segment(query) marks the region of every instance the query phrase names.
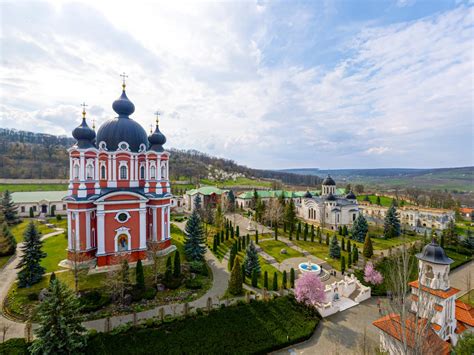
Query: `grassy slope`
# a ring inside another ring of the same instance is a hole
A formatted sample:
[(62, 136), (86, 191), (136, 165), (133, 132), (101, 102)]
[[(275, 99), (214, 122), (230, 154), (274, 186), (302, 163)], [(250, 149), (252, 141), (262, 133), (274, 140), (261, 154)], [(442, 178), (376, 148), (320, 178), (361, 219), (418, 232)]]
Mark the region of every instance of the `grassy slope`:
[(20, 192), (41, 191), (62, 191), (67, 190), (67, 184), (0, 184), (0, 192), (7, 190), (11, 192)]
[[(16, 225), (11, 228), (11, 231), (15, 237), (15, 238), (18, 244), (19, 243), (23, 241), (23, 236), (26, 229), (30, 221), (29, 219), (25, 219), (20, 222), (20, 223)], [(37, 226), (39, 232), (43, 235), (54, 232), (54, 230), (41, 223), (35, 222)]]
[[(284, 243), (280, 241), (271, 240), (259, 241), (259, 246), (268, 254), (272, 256), (280, 263), (286, 259), (291, 258), (304, 256), (302, 254), (290, 248)], [(279, 252), (283, 249), (287, 250), (287, 254), (282, 254)]]
[(244, 186), (267, 187), (267, 188), (271, 187), (271, 182), (262, 180), (246, 178), (244, 177), (240, 177), (235, 180), (228, 180), (220, 182), (216, 181), (212, 181), (207, 179), (201, 179), (201, 183), (205, 185), (216, 186), (226, 188), (236, 186), (240, 186), (244, 185)]

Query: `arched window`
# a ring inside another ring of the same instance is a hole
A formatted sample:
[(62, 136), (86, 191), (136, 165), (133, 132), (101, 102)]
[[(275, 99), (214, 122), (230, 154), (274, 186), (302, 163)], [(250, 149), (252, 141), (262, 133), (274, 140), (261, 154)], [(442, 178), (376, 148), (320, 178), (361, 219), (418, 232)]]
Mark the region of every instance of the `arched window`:
[(73, 179), (78, 179), (79, 177), (79, 165), (75, 164), (73, 168)]
[(145, 167), (142, 165), (140, 168), (140, 179), (145, 179)]
[(92, 164), (87, 164), (86, 169), (86, 178), (89, 179), (93, 179), (93, 177), (94, 173)]
[(128, 174), (127, 167), (126, 165), (122, 165), (121, 167), (120, 165), (120, 180), (126, 180), (128, 178)]
[(164, 163), (161, 167), (161, 178), (166, 180), (167, 179), (166, 174), (166, 166)]
[(104, 180), (106, 179), (106, 169), (105, 165), (102, 165), (101, 168), (101, 179)]
[(151, 166), (150, 171), (150, 179), (155, 179), (156, 175), (156, 170), (155, 166)]

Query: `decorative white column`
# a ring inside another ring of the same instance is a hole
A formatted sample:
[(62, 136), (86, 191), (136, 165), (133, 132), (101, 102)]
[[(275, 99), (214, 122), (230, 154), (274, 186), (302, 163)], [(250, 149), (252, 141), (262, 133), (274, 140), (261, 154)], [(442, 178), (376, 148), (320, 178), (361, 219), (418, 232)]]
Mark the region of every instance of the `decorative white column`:
[(168, 231), (167, 235), (167, 239), (170, 239), (170, 225), (171, 227), (170, 218), (170, 207), (168, 204), (167, 211), (167, 228), (168, 226), (167, 233)]
[(97, 236), (97, 255), (101, 255), (105, 254), (105, 234), (104, 225), (105, 227), (104, 221), (105, 213), (102, 211), (97, 211), (96, 216), (97, 214), (97, 232), (96, 230)]
[(157, 209), (155, 208), (152, 209), (153, 213), (153, 239), (151, 240), (156, 241), (157, 241)]
[(95, 186), (94, 184), (95, 192), (96, 194), (100, 193), (99, 187), (100, 189), (99, 180), (99, 175), (100, 171), (99, 166), (99, 158), (97, 155), (95, 158), (95, 167), (94, 171), (95, 179)]
[(159, 158), (156, 160), (157, 170), (158, 170), (157, 173), (157, 179), (158, 181), (162, 180), (161, 167), (161, 162)]
[(79, 212), (72, 212), (75, 213), (75, 242), (73, 248), (75, 251), (79, 251), (81, 250), (80, 245), (80, 226), (79, 219), (80, 221), (80, 216)]
[(71, 212), (69, 211), (67, 211), (68, 225), (68, 249), (71, 250), (72, 250), (73, 246), (72, 237), (72, 229), (71, 216)]
[(90, 222), (90, 211), (86, 211), (86, 250), (89, 250), (91, 247), (91, 239)]
[(140, 218), (140, 241), (139, 248), (142, 249), (146, 249), (146, 208), (140, 208), (139, 212)]
[(108, 164), (106, 178), (109, 181), (113, 180), (112, 179), (112, 170), (111, 155), (109, 154), (107, 154), (108, 160)]
[(112, 157), (112, 180), (115, 182), (117, 179), (117, 169), (116, 158), (115, 153)]
[(132, 154), (130, 158), (129, 165), (130, 163), (130, 182), (134, 181), (135, 179), (135, 175), (134, 166), (135, 168), (134, 159), (134, 155)]
[(160, 241), (162, 241), (166, 239), (166, 230), (165, 217), (164, 219), (165, 213), (165, 208), (163, 205), (161, 208), (161, 230)]

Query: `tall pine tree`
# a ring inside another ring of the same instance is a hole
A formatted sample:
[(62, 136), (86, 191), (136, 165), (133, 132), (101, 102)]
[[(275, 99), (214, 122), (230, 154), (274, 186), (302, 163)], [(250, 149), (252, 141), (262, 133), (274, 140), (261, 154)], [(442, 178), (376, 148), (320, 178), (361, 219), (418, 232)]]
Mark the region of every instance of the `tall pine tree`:
[(42, 250), (43, 243), (41, 240), (41, 236), (36, 227), (35, 222), (30, 222), (25, 230), (23, 246), (21, 247), (22, 253), (21, 259), (17, 267), (20, 271), (18, 273), (18, 280), (19, 287), (29, 287), (40, 281), (43, 276), (45, 269), (40, 264), (41, 260), (47, 255)]
[(17, 209), (18, 211), (18, 206), (16, 206), (12, 200), (11, 194), (7, 189), (3, 194), (3, 196), (1, 202), (1, 207), (0, 209), (2, 212), (5, 220), (10, 226), (18, 223), (19, 221), (18, 214)]
[(352, 239), (353, 239), (359, 242), (363, 243), (365, 239), (365, 237), (368, 231), (368, 225), (367, 221), (363, 215), (361, 214), (360, 213), (354, 222), (352, 228)]
[(244, 258), (244, 262), (245, 272), (247, 276), (251, 277), (254, 270), (256, 270), (258, 276), (260, 275), (261, 271), (261, 269), (259, 261), (258, 254), (254, 244), (251, 242), (249, 246), (248, 246), (246, 250), (246, 254)]
[(7, 223), (5, 221), (2, 226), (0, 224), (0, 256), (8, 256), (14, 254), (16, 249), (16, 242), (14, 237), (9, 228)]
[(230, 294), (235, 295), (241, 295), (243, 291), (243, 275), (242, 273), (240, 261), (238, 257), (235, 260), (230, 277), (228, 286), (228, 290)]
[(181, 275), (181, 262), (179, 250), (178, 249), (175, 253), (174, 258), (174, 263), (173, 276), (176, 277), (180, 277)]
[(137, 288), (142, 290), (145, 289), (144, 271), (141, 259), (139, 259), (136, 265), (135, 273), (136, 279), (136, 286)]
[(86, 344), (87, 338), (84, 334), (86, 330), (81, 324), (82, 320), (80, 309), (80, 304), (73, 291), (57, 279), (52, 279), (49, 284), (47, 296), (38, 306), (38, 311), (39, 327), (35, 332), (37, 337), (29, 349), (32, 354), (76, 354), (81, 353)]
[(385, 238), (391, 238), (400, 236), (401, 231), (400, 226), (400, 222), (396, 209), (394, 205), (393, 205), (388, 209), (384, 222), (384, 234)]
[(363, 249), (363, 254), (365, 258), (370, 259), (373, 255), (373, 247), (370, 236), (367, 234), (364, 242)]
[(337, 237), (335, 234), (331, 240), (331, 242), (329, 251), (329, 255), (332, 259), (333, 258), (339, 259), (341, 255), (341, 249), (338, 243)]
[(204, 261), (205, 249), (204, 235), (201, 222), (201, 219), (198, 213), (197, 209), (194, 209), (191, 215), (186, 224), (185, 231), (185, 240), (184, 249), (187, 260), (192, 261)]

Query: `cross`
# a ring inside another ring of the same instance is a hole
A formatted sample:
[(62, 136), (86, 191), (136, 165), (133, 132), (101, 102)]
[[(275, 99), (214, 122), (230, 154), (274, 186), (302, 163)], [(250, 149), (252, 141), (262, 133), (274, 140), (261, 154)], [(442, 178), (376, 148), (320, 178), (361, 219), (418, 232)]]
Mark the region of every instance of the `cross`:
[(89, 106), (85, 104), (85, 103), (84, 101), (81, 105), (83, 109), (82, 113), (84, 118), (86, 113), (85, 111), (85, 107)]
[(157, 110), (155, 113), (156, 119), (156, 123), (158, 126), (159, 121), (159, 117), (161, 114), (161, 112)]
[(121, 74), (120, 75), (122, 78), (123, 82), (122, 86), (124, 89), (126, 85), (125, 83), (125, 79), (128, 78), (128, 74), (127, 76), (125, 72), (124, 72)]
[(153, 126), (154, 125), (150, 124), (150, 134), (153, 133)]

